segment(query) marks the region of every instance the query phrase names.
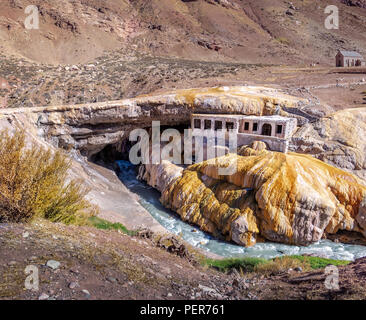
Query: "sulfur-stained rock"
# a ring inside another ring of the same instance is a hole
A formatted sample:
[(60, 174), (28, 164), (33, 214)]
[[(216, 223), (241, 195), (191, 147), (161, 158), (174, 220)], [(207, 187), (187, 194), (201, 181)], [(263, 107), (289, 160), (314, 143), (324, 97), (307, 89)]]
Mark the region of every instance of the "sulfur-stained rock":
[(257, 151), (262, 151), (267, 149), (267, 145), (262, 141), (255, 141), (251, 144), (251, 148)]
[(147, 182), (151, 186), (162, 192), (168, 187), (171, 183), (182, 175), (183, 168), (173, 164), (168, 161), (163, 160), (161, 164), (157, 165), (148, 164), (140, 167), (144, 172), (140, 172), (138, 178)]
[[(292, 153), (286, 154), (266, 151), (255, 155), (242, 157), (234, 154), (196, 164), (183, 171), (182, 176), (170, 181), (162, 192), (162, 203), (178, 213), (183, 220), (200, 226), (202, 230), (215, 234), (221, 234), (227, 239), (245, 246), (253, 245), (261, 237), (271, 241), (291, 244), (306, 245), (320, 240), (324, 235), (336, 233), (341, 230), (360, 232), (366, 236), (366, 199), (366, 188), (356, 176), (327, 164), (310, 156)], [(238, 172), (225, 176), (219, 174), (218, 168), (236, 162)]]

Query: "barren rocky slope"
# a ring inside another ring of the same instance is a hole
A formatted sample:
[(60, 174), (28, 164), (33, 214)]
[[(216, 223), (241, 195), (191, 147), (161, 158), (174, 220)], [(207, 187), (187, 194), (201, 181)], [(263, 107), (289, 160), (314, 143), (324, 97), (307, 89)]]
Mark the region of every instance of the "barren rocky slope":
[[(40, 221), (32, 225), (1, 225), (0, 234), (1, 253), (0, 258), (0, 271), (2, 276), (0, 282), (0, 299), (84, 300), (88, 299), (97, 300), (108, 300), (113, 299), (124, 300), (149, 299), (153, 300), (192, 299), (246, 299), (248, 295), (232, 287), (234, 277), (222, 274), (213, 270), (208, 270), (191, 260), (191, 256), (187, 257), (167, 252), (161, 245), (165, 242), (171, 244), (168, 236), (160, 243), (148, 238), (132, 237), (113, 231), (103, 231), (88, 227), (76, 227), (54, 224), (44, 221)], [(24, 270), (29, 265), (37, 266), (39, 270), (39, 291), (24, 290), (24, 282), (26, 277)], [(58, 262), (59, 266), (53, 269), (45, 264), (51, 260)]]
[(366, 8), (366, 1), (364, 0), (340, 0), (341, 2), (350, 6), (354, 6), (362, 8)]
[[(323, 269), (309, 272), (283, 272), (274, 276), (267, 276), (262, 274), (230, 272), (226, 274), (198, 265), (156, 246), (155, 242), (150, 239), (126, 236), (117, 232), (97, 230), (93, 228), (67, 227), (63, 225), (40, 222), (32, 225), (1, 225), (0, 234), (1, 253), (0, 258), (0, 271), (2, 275), (0, 283), (0, 299), (60, 300), (149, 299), (235, 300), (278, 299), (363, 299), (365, 295), (366, 281), (365, 274), (366, 266), (365, 259), (360, 259), (346, 266), (339, 268), (340, 286), (339, 291), (329, 291), (324, 285), (326, 275)], [(38, 267), (40, 280), (39, 291), (24, 290), (25, 268), (30, 265)], [(46, 264), (52, 259), (60, 265), (54, 270)]]
[[(334, 57), (337, 49), (356, 50), (365, 53), (366, 10), (335, 1), (286, 1), (250, 0), (210, 1), (206, 0), (188, 1), (141, 1), (63, 0), (56, 3), (52, 1), (4, 0), (0, 4), (0, 107), (27, 107), (51, 105), (88, 103), (117, 100), (168, 88), (184, 88), (246, 84), (275, 86), (284, 89), (290, 87), (293, 93), (303, 95), (302, 86), (321, 85), (325, 87), (342, 79), (349, 84), (363, 79), (364, 75), (347, 74), (339, 75), (320, 68), (300, 69), (285, 68), (283, 64), (290, 65), (307, 66), (319, 62), (321, 67), (334, 65)], [(338, 109), (363, 104), (357, 91), (332, 88), (320, 93), (321, 100)], [(338, 30), (325, 30), (324, 25), (324, 7), (330, 3), (340, 6), (342, 27)], [(40, 30), (25, 30), (24, 25), (25, 16), (24, 9), (31, 4), (40, 6)], [(334, 96), (343, 96), (334, 102)]]
[[(200, 57), (199, 60), (224, 61), (238, 61), (248, 63), (284, 63), (288, 64), (309, 62), (332, 63), (335, 49), (356, 49), (365, 54), (365, 27), (366, 11), (357, 7), (348, 6), (339, 0), (319, 1), (308, 1), (294, 0), (290, 2), (282, 0), (242, 0), (201, 0), (191, 1), (171, 0), (134, 1), (120, 0), (104, 1), (100, 0), (84, 1), (61, 0), (56, 3), (50, 0), (5, 0), (0, 3), (0, 35), (2, 51), (6, 53), (25, 57), (38, 62), (55, 63), (73, 63), (86, 62), (99, 56), (104, 52), (123, 48), (125, 56), (132, 52), (164, 56), (184, 58)], [(341, 7), (342, 28), (336, 31), (324, 29), (324, 7), (330, 4), (335, 4)], [(24, 29), (25, 7), (30, 4), (37, 5), (40, 10), (40, 30), (28, 30)], [(353, 1), (347, 4), (357, 4)]]

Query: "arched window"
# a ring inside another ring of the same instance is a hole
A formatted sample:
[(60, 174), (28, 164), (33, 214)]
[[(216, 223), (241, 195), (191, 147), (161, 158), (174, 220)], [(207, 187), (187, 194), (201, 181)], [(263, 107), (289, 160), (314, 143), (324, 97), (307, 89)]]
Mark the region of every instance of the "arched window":
[(272, 128), (271, 124), (264, 124), (262, 127), (262, 135), (268, 136), (272, 136)]

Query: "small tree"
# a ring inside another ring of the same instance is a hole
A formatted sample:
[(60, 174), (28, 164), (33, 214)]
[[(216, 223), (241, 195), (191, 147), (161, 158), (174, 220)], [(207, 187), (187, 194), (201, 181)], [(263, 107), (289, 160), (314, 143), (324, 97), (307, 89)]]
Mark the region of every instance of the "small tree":
[(85, 198), (89, 191), (80, 180), (74, 180), (68, 181), (67, 175), (71, 162), (61, 150), (53, 152), (33, 143), (27, 146), (24, 131), (18, 130), (11, 136), (7, 130), (2, 130), (0, 134), (0, 222), (27, 222), (36, 217), (46, 218), (54, 222), (73, 223), (81, 223), (93, 214), (94, 208)]

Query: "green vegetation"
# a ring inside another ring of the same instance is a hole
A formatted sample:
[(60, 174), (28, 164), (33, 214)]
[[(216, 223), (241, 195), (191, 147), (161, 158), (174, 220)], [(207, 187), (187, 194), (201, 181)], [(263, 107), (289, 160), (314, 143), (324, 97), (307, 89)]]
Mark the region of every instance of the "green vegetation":
[(120, 223), (112, 223), (97, 217), (97, 209), (88, 202), (85, 198), (89, 191), (80, 180), (69, 180), (67, 173), (72, 163), (61, 150), (53, 152), (34, 144), (27, 144), (24, 131), (18, 129), (12, 136), (4, 129), (0, 134), (0, 223), (10, 222), (17, 223), (26, 223), (38, 218), (46, 219), (52, 222), (59, 222), (68, 224), (92, 226), (104, 230), (115, 230), (131, 236), (135, 234)]
[(294, 255), (296, 256), (285, 256), (267, 260), (262, 258), (234, 258), (218, 260), (214, 259), (204, 259), (201, 263), (206, 266), (211, 267), (223, 272), (227, 272), (231, 269), (236, 269), (242, 272), (255, 272), (267, 274), (274, 274), (288, 271), (290, 268), (294, 269), (300, 266), (305, 271), (313, 269), (322, 269), (329, 265), (341, 266), (349, 264), (350, 261), (337, 260), (315, 257)]
[(346, 265), (350, 263), (350, 261), (341, 260), (337, 260), (324, 258), (308, 256), (302, 256), (297, 255), (293, 256), (289, 256), (293, 259), (296, 259), (300, 261), (309, 263), (311, 269), (320, 269), (324, 268), (329, 265), (333, 265), (338, 266)]
[(204, 265), (215, 268), (223, 272), (225, 272), (231, 269), (235, 269), (240, 270), (247, 272), (253, 272), (258, 265), (267, 263), (269, 261), (268, 260), (260, 258), (253, 258), (249, 257), (247, 258), (233, 258), (220, 260), (214, 259), (204, 259), (202, 263)]
[(118, 230), (127, 235), (131, 235), (129, 236), (135, 235), (135, 232), (127, 229), (125, 226), (120, 223), (112, 223), (110, 222), (95, 216), (89, 218), (89, 221), (91, 225), (98, 229), (105, 230), (114, 230), (118, 231)]
[(18, 130), (11, 135), (4, 129), (0, 134), (0, 222), (28, 222), (36, 218), (44, 218), (54, 222), (60, 222), (68, 224), (83, 224), (91, 216), (95, 214), (97, 210), (84, 198), (89, 191), (80, 180), (69, 180), (67, 175), (71, 162), (62, 151), (56, 151), (46, 150), (40, 146), (26, 142), (24, 131)]

